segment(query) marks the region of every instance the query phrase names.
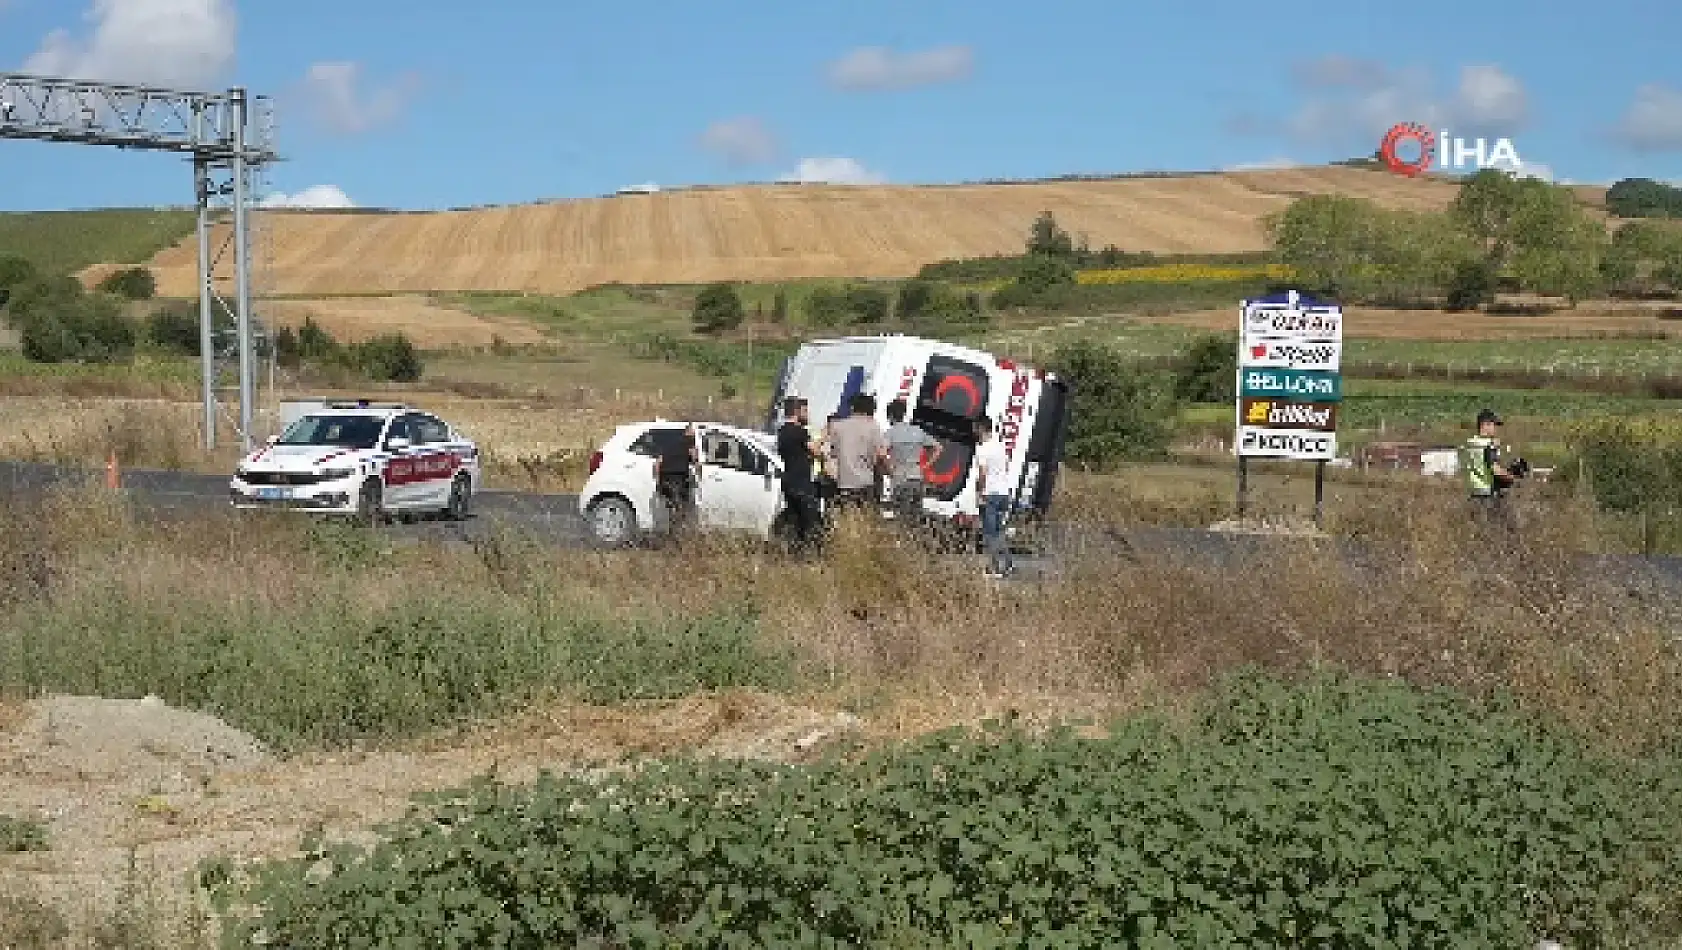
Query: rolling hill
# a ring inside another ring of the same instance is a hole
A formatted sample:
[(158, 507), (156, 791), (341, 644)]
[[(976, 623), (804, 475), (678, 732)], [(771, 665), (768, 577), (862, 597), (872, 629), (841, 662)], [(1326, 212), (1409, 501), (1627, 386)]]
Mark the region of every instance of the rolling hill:
[[(926, 186), (754, 185), (681, 190), (509, 207), (427, 212), (264, 211), (257, 216), (255, 291), (260, 294), (315, 295), (482, 290), (565, 294), (596, 284), (696, 283), (717, 280), (759, 281), (833, 277), (900, 277), (938, 259), (1018, 252), (1036, 214), (1050, 209), (1065, 228), (1099, 246), (1163, 253), (1219, 253), (1263, 250), (1262, 217), (1304, 194), (1342, 193), (1400, 208), (1443, 208), (1457, 190), (1451, 181), (1406, 179), (1385, 171), (1330, 166), (1170, 176)], [(151, 261), (162, 295), (193, 296), (195, 243), (188, 238), (160, 252)]]

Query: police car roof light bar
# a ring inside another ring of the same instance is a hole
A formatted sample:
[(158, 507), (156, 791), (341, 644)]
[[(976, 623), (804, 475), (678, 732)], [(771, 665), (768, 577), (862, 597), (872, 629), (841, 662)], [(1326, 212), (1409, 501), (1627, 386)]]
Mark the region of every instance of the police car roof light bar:
[(351, 400), (330, 400), (325, 403), (328, 408), (343, 409), (355, 408), (360, 409), (385, 409), (402, 410), (408, 408), (407, 404), (395, 402), (379, 402), (371, 401), (365, 398)]

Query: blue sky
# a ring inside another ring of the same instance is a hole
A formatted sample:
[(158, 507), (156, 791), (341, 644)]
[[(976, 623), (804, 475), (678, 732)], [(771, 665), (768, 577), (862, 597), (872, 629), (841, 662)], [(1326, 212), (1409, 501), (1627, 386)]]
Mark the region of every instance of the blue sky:
[[(396, 0), (0, 0), (0, 69), (217, 90), (236, 84), (277, 97), (281, 163), (270, 171), (267, 184), (285, 195), (342, 193), (359, 206), (433, 208), (593, 196), (645, 181), (667, 186), (795, 177), (926, 182), (1122, 171), (1215, 169), (1276, 162), (1314, 163), (1371, 152), (1388, 125), (1409, 119), (1464, 135), (1509, 136), (1524, 162), (1563, 180), (1604, 183), (1635, 176), (1682, 181), (1682, 5), (1670, 0), (1504, 3), (1201, 2), (1152, 5), (1073, 0), (1010, 4), (983, 0), (710, 0), (704, 3), (459, 2)], [(0, 140), (0, 207), (8, 210), (187, 203), (191, 176), (180, 158)]]

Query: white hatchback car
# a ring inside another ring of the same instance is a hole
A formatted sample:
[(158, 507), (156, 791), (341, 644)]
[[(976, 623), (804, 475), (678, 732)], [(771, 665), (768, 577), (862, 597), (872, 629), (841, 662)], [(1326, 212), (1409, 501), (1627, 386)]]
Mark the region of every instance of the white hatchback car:
[(230, 482), (230, 504), (240, 510), (280, 508), (359, 517), (369, 521), (395, 513), (440, 512), (458, 520), (466, 517), (472, 500), (483, 485), (478, 445), (435, 416), (401, 404), (358, 401), (328, 402), (295, 420), (284, 432), (241, 460)]
[[(670, 528), (670, 511), (658, 492), (657, 475), (660, 457), (675, 446), (681, 453), (687, 422), (663, 420), (620, 426), (591, 458), (589, 477), (579, 496), (580, 509), (597, 541), (616, 545), (629, 543), (641, 537), (663, 533)], [(700, 468), (696, 492), (696, 522), (702, 529), (737, 531), (769, 538), (783, 508), (780, 464), (773, 435), (729, 425), (694, 423), (700, 444)]]

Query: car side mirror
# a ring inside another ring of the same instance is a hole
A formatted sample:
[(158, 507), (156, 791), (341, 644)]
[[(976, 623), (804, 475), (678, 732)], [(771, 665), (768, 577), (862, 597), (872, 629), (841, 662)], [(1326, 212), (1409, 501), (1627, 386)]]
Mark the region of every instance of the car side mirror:
[(407, 448), (412, 444), (410, 439), (400, 436), (396, 436), (388, 439), (385, 446), (388, 451), (400, 451)]

